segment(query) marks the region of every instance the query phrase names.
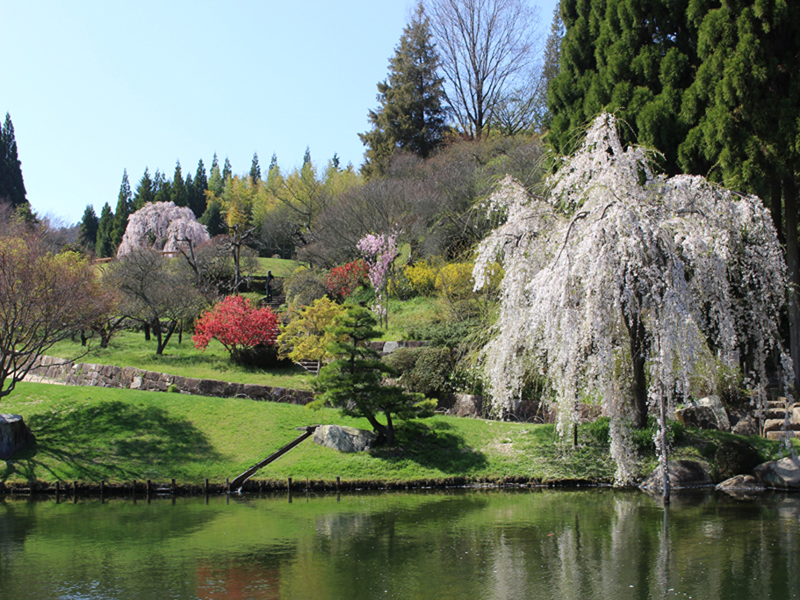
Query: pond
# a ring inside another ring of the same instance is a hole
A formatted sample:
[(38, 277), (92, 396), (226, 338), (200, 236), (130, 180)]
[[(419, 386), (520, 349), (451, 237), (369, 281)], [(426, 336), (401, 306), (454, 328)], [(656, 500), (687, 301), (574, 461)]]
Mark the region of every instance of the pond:
[(766, 495), (754, 500), (736, 500), (717, 493), (678, 495), (665, 513), (659, 502), (640, 492), (600, 489), (536, 490), (461, 490), (325, 495), (201, 497), (151, 500), (64, 498), (33, 501), (8, 497), (0, 498), (0, 598), (7, 600), (40, 599), (371, 599), (382, 598), (488, 599), (767, 598), (797, 598), (800, 593), (800, 495)]

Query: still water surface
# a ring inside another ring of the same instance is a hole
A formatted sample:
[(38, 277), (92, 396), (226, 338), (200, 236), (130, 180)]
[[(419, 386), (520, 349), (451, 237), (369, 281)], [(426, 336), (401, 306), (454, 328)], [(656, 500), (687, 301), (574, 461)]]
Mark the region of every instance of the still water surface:
[(738, 500), (710, 493), (676, 497), (666, 513), (657, 501), (641, 493), (605, 490), (461, 491), (329, 495), (257, 496), (167, 499), (151, 501), (70, 499), (34, 501), (0, 498), (0, 599), (5, 600), (48, 599), (378, 599), (625, 599), (676, 598), (719, 599), (738, 598), (800, 598), (800, 495), (769, 495), (756, 500)]

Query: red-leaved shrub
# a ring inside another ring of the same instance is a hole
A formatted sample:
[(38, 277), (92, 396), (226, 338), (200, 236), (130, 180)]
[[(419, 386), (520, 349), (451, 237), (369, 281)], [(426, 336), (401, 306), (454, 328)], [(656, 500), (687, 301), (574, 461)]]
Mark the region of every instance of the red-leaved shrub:
[(203, 351), (208, 345), (211, 339), (216, 339), (226, 348), (234, 361), (239, 361), (256, 347), (273, 347), (279, 332), (278, 317), (268, 308), (254, 308), (250, 306), (250, 300), (234, 295), (229, 296), (202, 315), (197, 321), (192, 339), (195, 347)]
[(349, 296), (359, 285), (366, 282), (369, 271), (369, 267), (364, 260), (359, 259), (340, 266), (332, 268), (326, 280), (326, 287), (331, 296), (338, 300), (343, 300)]

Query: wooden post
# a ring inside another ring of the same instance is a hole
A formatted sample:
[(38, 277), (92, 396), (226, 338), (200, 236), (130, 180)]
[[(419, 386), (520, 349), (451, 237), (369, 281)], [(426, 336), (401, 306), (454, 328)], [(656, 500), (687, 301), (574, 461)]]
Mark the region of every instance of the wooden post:
[(175, 494), (176, 488), (176, 479), (172, 478), (174, 479), (171, 479), (171, 493), (174, 497)]
[(100, 486), (100, 490), (101, 496), (104, 494), (105, 490), (105, 480), (101, 480)]
[(226, 494), (229, 494), (230, 492), (230, 483), (229, 478), (226, 478)]
[(205, 496), (207, 497), (209, 494), (209, 479), (207, 478), (205, 478), (205, 484), (204, 488)]
[(339, 492), (340, 488), (340, 476), (337, 476), (336, 479), (336, 489), (337, 493)]
[(152, 484), (150, 479), (148, 479), (147, 482), (147, 495), (149, 498), (152, 492)]

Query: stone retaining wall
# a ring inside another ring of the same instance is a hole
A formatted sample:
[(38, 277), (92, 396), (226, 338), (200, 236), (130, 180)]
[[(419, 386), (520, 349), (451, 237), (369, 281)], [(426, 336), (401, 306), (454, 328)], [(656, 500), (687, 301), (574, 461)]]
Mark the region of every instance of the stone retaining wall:
[(271, 401), (305, 405), (315, 398), (313, 392), (253, 384), (234, 383), (217, 380), (191, 378), (150, 371), (131, 367), (122, 367), (67, 361), (58, 357), (40, 356), (28, 374), (27, 380), (45, 379), (69, 385), (111, 387), (165, 392), (173, 389), (182, 393), (197, 395), (219, 397), (241, 397), (264, 401)]

